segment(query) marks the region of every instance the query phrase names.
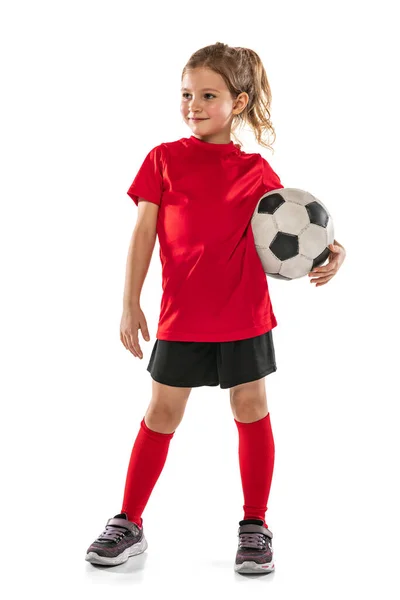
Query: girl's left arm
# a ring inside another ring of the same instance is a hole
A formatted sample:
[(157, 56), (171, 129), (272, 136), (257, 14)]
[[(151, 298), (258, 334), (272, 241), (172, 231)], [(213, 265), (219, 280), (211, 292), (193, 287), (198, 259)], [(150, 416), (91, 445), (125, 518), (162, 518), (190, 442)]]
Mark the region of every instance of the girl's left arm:
[(336, 274), (343, 263), (346, 256), (346, 249), (335, 239), (334, 243), (329, 245), (331, 251), (328, 258), (328, 264), (313, 269), (308, 275), (311, 277), (315, 274), (316, 276), (310, 280), (310, 283), (316, 283), (316, 287), (326, 284)]

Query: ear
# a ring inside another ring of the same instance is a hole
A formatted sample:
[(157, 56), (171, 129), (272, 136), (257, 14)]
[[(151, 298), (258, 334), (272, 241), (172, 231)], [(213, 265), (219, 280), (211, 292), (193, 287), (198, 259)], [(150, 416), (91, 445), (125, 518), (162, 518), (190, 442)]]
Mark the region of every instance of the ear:
[(247, 93), (245, 92), (241, 92), (237, 97), (234, 102), (233, 107), (233, 113), (238, 115), (239, 114), (245, 109), (249, 101), (249, 97)]

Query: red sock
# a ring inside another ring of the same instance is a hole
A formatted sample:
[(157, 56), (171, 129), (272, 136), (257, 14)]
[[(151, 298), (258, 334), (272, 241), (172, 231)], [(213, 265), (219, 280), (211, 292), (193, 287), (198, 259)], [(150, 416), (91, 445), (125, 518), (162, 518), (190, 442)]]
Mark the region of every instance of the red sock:
[(250, 423), (239, 422), (235, 419), (239, 435), (239, 461), (244, 499), (244, 519), (261, 519), (266, 527), (265, 516), (271, 484), (274, 465), (275, 447), (270, 421), (269, 412), (263, 419)]
[(170, 442), (175, 432), (169, 433), (160, 433), (149, 429), (146, 424), (144, 418), (140, 425), (140, 429), (134, 444), (131, 455), (127, 474), (122, 508), (120, 512), (126, 512), (128, 516), (128, 520), (137, 523), (141, 528), (143, 521), (141, 516), (153, 489), (160, 475), (166, 461)]

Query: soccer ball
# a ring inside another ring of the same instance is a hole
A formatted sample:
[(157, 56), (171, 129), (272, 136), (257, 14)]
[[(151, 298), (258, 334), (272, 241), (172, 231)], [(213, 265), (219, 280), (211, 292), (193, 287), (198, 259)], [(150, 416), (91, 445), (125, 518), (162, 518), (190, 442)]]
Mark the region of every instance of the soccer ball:
[(332, 218), (323, 203), (314, 196), (306, 191), (295, 188), (280, 188), (264, 194), (258, 202), (252, 217), (251, 223), (257, 252), (261, 260), (265, 273), (273, 277), (285, 280), (291, 280), (305, 276), (314, 268), (324, 263), (327, 259), (330, 253), (328, 246), (334, 242), (334, 231)]

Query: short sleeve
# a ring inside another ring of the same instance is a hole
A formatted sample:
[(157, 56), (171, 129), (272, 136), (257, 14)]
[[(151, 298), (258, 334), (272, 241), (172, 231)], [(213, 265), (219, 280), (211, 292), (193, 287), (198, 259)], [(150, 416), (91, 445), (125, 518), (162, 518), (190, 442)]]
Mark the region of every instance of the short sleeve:
[(266, 194), (270, 191), (284, 187), (279, 177), (272, 168), (269, 164), (267, 160), (262, 157), (261, 156), (263, 164), (263, 183), (266, 188)]
[(138, 198), (140, 197), (150, 202), (160, 205), (163, 191), (164, 156), (160, 145), (153, 148), (147, 155), (144, 160), (127, 192), (127, 193), (138, 206)]

